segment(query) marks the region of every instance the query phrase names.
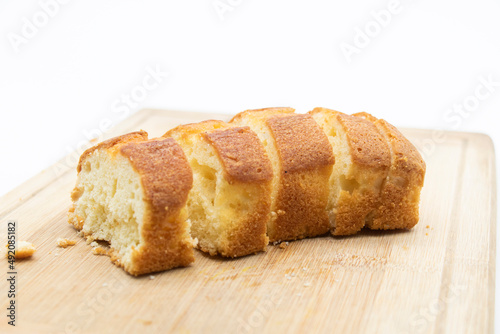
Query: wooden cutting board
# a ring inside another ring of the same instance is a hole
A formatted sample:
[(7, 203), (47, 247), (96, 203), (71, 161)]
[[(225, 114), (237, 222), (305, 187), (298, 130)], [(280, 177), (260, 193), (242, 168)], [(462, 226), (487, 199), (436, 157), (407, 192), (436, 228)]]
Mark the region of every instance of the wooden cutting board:
[[(427, 172), (421, 203), (421, 220), (413, 230), (388, 232), (364, 231), (355, 236), (339, 238), (328, 236), (293, 242), (284, 248), (269, 246), (267, 252), (238, 259), (213, 258), (196, 251), (196, 262), (190, 267), (135, 278), (113, 265), (108, 257), (92, 255), (91, 249), (65, 220), (70, 201), (69, 195), (76, 178), (75, 165), (81, 151), (69, 156), (0, 199), (0, 241), (6, 244), (8, 219), (18, 222), (17, 239), (32, 241), (39, 248), (31, 259), (16, 262), (17, 280), (17, 308), (16, 333), (134, 333), (138, 332), (223, 333), (478, 333), (493, 332), (494, 306), (496, 197), (495, 160), (492, 142), (487, 136), (467, 133), (447, 133), (437, 137), (430, 130), (402, 130), (407, 137), (424, 148)], [(159, 136), (175, 125), (203, 120), (207, 114), (144, 110), (115, 127), (105, 138), (140, 129), (148, 130), (150, 137)], [(8, 303), (6, 278), (0, 282), (1, 308), (6, 315)], [(75, 246), (64, 249), (56, 247), (56, 240), (61, 237), (79, 241)], [(10, 331), (5, 314), (1, 315), (0, 333)], [(7, 260), (1, 256), (1, 268), (7, 272)], [(212, 115), (213, 118), (228, 118), (223, 115)]]

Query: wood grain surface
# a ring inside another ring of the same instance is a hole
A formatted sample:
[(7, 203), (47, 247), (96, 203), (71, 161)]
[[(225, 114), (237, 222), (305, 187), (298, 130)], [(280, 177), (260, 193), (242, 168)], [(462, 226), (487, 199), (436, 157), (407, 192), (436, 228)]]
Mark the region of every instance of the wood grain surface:
[[(413, 230), (388, 232), (364, 231), (355, 236), (338, 238), (327, 236), (288, 243), (285, 248), (270, 245), (267, 252), (232, 260), (210, 257), (196, 251), (196, 262), (190, 267), (134, 278), (112, 264), (108, 257), (92, 255), (91, 249), (67, 222), (66, 213), (70, 203), (70, 192), (76, 180), (76, 163), (81, 151), (67, 157), (0, 199), (0, 241), (7, 243), (7, 220), (16, 220), (18, 224), (17, 239), (33, 242), (39, 248), (31, 259), (16, 262), (17, 280), (17, 317), (15, 329), (7, 325), (7, 261), (3, 255), (0, 262), (4, 272), (0, 285), (1, 317), (0, 332), (31, 333), (134, 333), (138, 332), (225, 333), (493, 333), (495, 261), (496, 190), (494, 149), (491, 140), (485, 135), (449, 132), (437, 137), (429, 130), (402, 129), (403, 133), (421, 148), (427, 164), (427, 173), (421, 201), (421, 220)], [(177, 124), (202, 121), (206, 114), (154, 110), (144, 110), (121, 123), (107, 134), (106, 138), (134, 130), (144, 129), (154, 138)], [(60, 237), (79, 241), (75, 246), (62, 249), (55, 243)], [(212, 117), (227, 119), (223, 114)]]

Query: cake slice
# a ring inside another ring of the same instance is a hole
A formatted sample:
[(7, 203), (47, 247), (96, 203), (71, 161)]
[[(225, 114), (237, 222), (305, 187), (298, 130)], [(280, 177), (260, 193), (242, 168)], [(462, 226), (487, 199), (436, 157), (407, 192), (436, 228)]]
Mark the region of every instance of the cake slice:
[(112, 261), (133, 275), (139, 275), (187, 265), (194, 261), (193, 242), (189, 234), (185, 204), (192, 185), (192, 173), (186, 158), (180, 146), (172, 139), (149, 140), (146, 132), (141, 131), (128, 134), (105, 141), (89, 149), (82, 154), (77, 168), (78, 174), (76, 185), (71, 195), (73, 203), (68, 216), (70, 223), (83, 232), (88, 241), (103, 240), (109, 242)]
[(244, 111), (233, 118), (230, 123), (241, 126), (249, 126), (259, 137), (272, 163), (274, 175), (272, 183), (271, 202), (271, 218), (268, 223), (268, 234), (270, 241), (275, 242), (298, 239), (320, 235), (329, 232), (329, 221), (326, 209), (328, 201), (328, 181), (335, 161), (331, 146), (325, 134), (310, 115), (295, 114), (292, 108), (270, 108), (264, 109)]
[(377, 201), (383, 183), (388, 174), (391, 161), (390, 151), (385, 139), (371, 122), (333, 110), (322, 108), (316, 108), (309, 112), (327, 135), (335, 153), (336, 161), (329, 182), (330, 193), (327, 210), (329, 215), (331, 232), (334, 235), (350, 235), (356, 233), (364, 227), (366, 218), (376, 209)]
[(198, 239), (198, 248), (213, 255), (219, 254), (226, 257), (238, 257), (265, 250), (267, 246), (266, 224), (270, 216), (270, 189), (272, 177), (271, 164), (256, 134), (247, 127), (235, 127), (221, 121), (208, 120), (201, 123), (182, 125), (167, 132), (164, 136), (174, 138), (182, 147), (188, 159), (194, 174), (194, 183), (187, 203), (192, 236)]
[(426, 168), (425, 163), (420, 154), (413, 144), (400, 133), (397, 128), (382, 119), (378, 119), (366, 112), (353, 114), (361, 119), (367, 120), (375, 125), (384, 136), (387, 142), (391, 152), (391, 167), (387, 178), (382, 187), (381, 194), (377, 208), (368, 218), (366, 225), (372, 229), (410, 229), (418, 223), (419, 219), (419, 208), (421, 187), (423, 187)]

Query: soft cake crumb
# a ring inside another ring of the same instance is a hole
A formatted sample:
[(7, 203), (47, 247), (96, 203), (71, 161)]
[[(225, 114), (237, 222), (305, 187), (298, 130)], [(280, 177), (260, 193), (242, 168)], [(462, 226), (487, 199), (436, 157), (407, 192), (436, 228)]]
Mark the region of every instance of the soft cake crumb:
[(58, 237), (57, 242), (58, 247), (65, 248), (72, 246), (76, 244), (76, 242), (75, 240), (71, 240), (63, 238), (59, 238)]

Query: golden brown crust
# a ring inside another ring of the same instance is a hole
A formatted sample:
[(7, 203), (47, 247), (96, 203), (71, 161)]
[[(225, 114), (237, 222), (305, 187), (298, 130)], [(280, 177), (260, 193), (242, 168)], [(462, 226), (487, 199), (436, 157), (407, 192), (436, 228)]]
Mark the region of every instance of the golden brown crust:
[(204, 246), (203, 242), (198, 242), (198, 247), (203, 251), (214, 255), (218, 253), (226, 257), (238, 257), (264, 250), (269, 240), (266, 235), (266, 227), (270, 212), (270, 183), (272, 179), (272, 166), (262, 145), (256, 134), (247, 127), (238, 127), (214, 119), (202, 122), (179, 126), (167, 132), (164, 136), (178, 138), (183, 145), (190, 145), (192, 136), (199, 135), (213, 148), (223, 168), (224, 177), (231, 185), (245, 187), (250, 183), (259, 187), (259, 200), (256, 206), (246, 215), (232, 225), (240, 227), (224, 231), (220, 239), (223, 240), (217, 252)]
[[(357, 173), (361, 173), (373, 176), (373, 178), (382, 179), (386, 177), (389, 172), (391, 164), (391, 156), (390, 149), (384, 138), (373, 124), (367, 120), (337, 112), (336, 115), (337, 119), (344, 129), (350, 150), (350, 154)], [(361, 180), (359, 190), (356, 190), (351, 193), (344, 192), (339, 196), (336, 218), (336, 227), (332, 234), (335, 235), (349, 235), (359, 232), (365, 225), (367, 216), (377, 209), (377, 204), (380, 193), (380, 187), (375, 189), (371, 186), (366, 187)]]
[(379, 130), (385, 137), (390, 147), (392, 156), (392, 165), (388, 177), (383, 185), (377, 210), (375, 210), (367, 222), (367, 227), (374, 229), (407, 229), (411, 228), (418, 223), (419, 217), (419, 210), (420, 192), (423, 185), (426, 167), (425, 163), (417, 150), (410, 141), (403, 136), (396, 128), (384, 120), (378, 119), (367, 113), (358, 113), (353, 116), (361, 117), (375, 124)]
[(292, 114), (294, 115), (277, 115), (267, 119), (267, 124), (271, 131), (275, 140), (282, 167), (285, 173), (290, 173), (316, 169), (333, 165), (335, 161), (332, 149), (327, 137), (310, 115)]
[(414, 145), (394, 126), (382, 119), (380, 119), (380, 124), (385, 130), (393, 151), (393, 158), (396, 164), (395, 167), (405, 173), (412, 173), (416, 178), (415, 185), (422, 187), (424, 182), (424, 178), (426, 170), (426, 164), (422, 157)]
[(352, 114), (352, 116), (361, 118), (371, 122), (374, 123), (379, 119), (370, 114), (366, 112), (358, 112), (360, 113), (356, 113)]
[(189, 137), (194, 135), (199, 134), (214, 148), (222, 165), (223, 165), (225, 174), (229, 182), (266, 182), (272, 179), (272, 166), (262, 145), (256, 134), (248, 127), (239, 127), (231, 125), (219, 120), (208, 120), (197, 123), (194, 123), (178, 126), (165, 133), (162, 137), (177, 137), (189, 142)]
[(338, 112), (337, 118), (343, 126), (347, 136), (353, 163), (365, 166), (371, 169), (388, 169), (391, 164), (391, 156), (389, 148), (384, 138), (372, 123), (364, 119)]
[(294, 115), (277, 115), (267, 119), (267, 124), (275, 141), (281, 164), (281, 180), (276, 202), (276, 209), (275, 234), (270, 236), (271, 241), (291, 240), (320, 235), (329, 231), (329, 219), (325, 210), (328, 197), (328, 181), (335, 160), (331, 146), (326, 136), (310, 115)]
[(331, 173), (331, 165), (317, 169), (291, 173), (282, 174), (281, 183), (276, 202), (277, 209), (274, 224), (275, 224), (274, 233), (269, 235), (270, 241), (274, 242), (288, 240), (295, 240), (324, 234), (328, 232), (329, 228), (329, 220), (325, 209), (327, 204), (328, 194), (328, 179)]
[(383, 180), (387, 175), (391, 162), (390, 150), (384, 138), (373, 124), (368, 121), (333, 110), (322, 108), (316, 108), (308, 114), (317, 115), (333, 128), (327, 128), (323, 129), (329, 132), (334, 131), (330, 134), (335, 137), (342, 135), (348, 147), (349, 160), (352, 161), (351, 173), (345, 182), (351, 182), (351, 189), (343, 184), (344, 180), (335, 180), (343, 190), (339, 193), (332, 210), (331, 216), (333, 225), (331, 233), (338, 236), (355, 234), (364, 227), (366, 216), (376, 208), (376, 202), (381, 189), (373, 184), (376, 180)]
[(326, 136), (312, 118), (308, 115), (294, 114), (294, 108), (268, 108), (266, 109), (248, 110), (236, 115), (231, 121), (236, 123), (241, 121), (245, 118), (261, 119), (269, 129), (274, 141), (280, 163), (280, 169), (274, 171), (279, 179), (277, 183), (278, 188), (268, 234), (270, 241), (274, 242), (286, 240), (293, 240), (327, 233), (329, 229), (329, 220), (325, 209), (328, 201), (328, 181), (334, 162), (333, 152)]
[(223, 121), (219, 120), (205, 120), (205, 121), (180, 125), (166, 132), (162, 137), (168, 138), (169, 137), (173, 137), (177, 136), (182, 139), (185, 139), (194, 134), (212, 131), (212, 130), (221, 129), (229, 127), (229, 125)]
[(235, 182), (237, 181), (245, 183), (254, 182), (258, 183), (271, 181), (273, 174), (271, 164), (257, 135), (247, 127), (234, 127), (223, 129), (201, 134), (215, 149), (227, 175), (226, 176), (229, 182)]
[[(133, 248), (130, 261), (125, 264), (121, 259), (121, 255), (115, 249), (110, 249), (109, 253), (113, 262), (122, 267), (132, 275), (139, 275), (156, 271), (166, 270), (174, 267), (185, 266), (194, 261), (194, 254), (188, 231), (184, 207), (192, 184), (192, 176), (191, 169), (181, 148), (172, 138), (147, 141), (147, 132), (141, 131), (114, 138), (99, 144), (84, 152), (80, 160), (78, 172), (81, 173), (81, 166), (92, 152), (99, 150), (105, 150), (111, 155), (121, 154), (129, 160), (132, 166), (141, 177), (141, 181), (146, 207), (140, 233), (141, 243), (137, 248)], [(84, 218), (75, 215), (73, 205), (69, 212), (70, 222), (80, 231), (84, 226)], [(73, 201), (77, 200), (83, 190), (76, 188), (72, 194)], [(92, 235), (87, 233), (86, 237), (92, 240)]]
[(182, 148), (171, 138), (165, 138), (167, 139), (153, 140), (136, 143), (129, 143), (125, 144), (120, 148), (120, 152), (127, 157), (136, 171), (140, 174), (145, 196), (145, 200), (149, 201), (154, 215), (162, 216), (166, 214), (170, 215), (178, 213), (185, 204), (187, 200), (188, 193), (192, 186), (193, 180), (192, 172)]
[(133, 132), (129, 133), (106, 140), (84, 151), (80, 157), (79, 162), (77, 166), (77, 172), (80, 172), (82, 164), (91, 153), (97, 150), (102, 149), (109, 149), (114, 147), (120, 144), (131, 142), (143, 141), (148, 139), (148, 135), (147, 132), (140, 130), (142, 131)]
[(240, 120), (241, 118), (249, 116), (258, 117), (268, 117), (276, 115), (285, 114), (293, 114), (295, 111), (295, 109), (287, 107), (272, 107), (274, 108), (269, 108), (255, 109), (247, 110), (239, 113), (234, 116), (229, 123), (234, 123)]
[(295, 109), (288, 107), (269, 107), (267, 108), (251, 109), (244, 111), (247, 112), (255, 112), (274, 113), (294, 113), (295, 111)]
[(363, 191), (354, 191), (351, 193), (345, 191), (341, 192), (338, 198), (335, 216), (335, 228), (331, 230), (331, 234), (335, 236), (344, 236), (356, 234), (365, 226), (365, 220), (368, 214), (374, 210), (378, 193), (371, 191), (365, 190)]
[(185, 205), (193, 181), (191, 169), (181, 147), (172, 138), (153, 140), (145, 142), (125, 144), (119, 151), (129, 159), (132, 165), (140, 175), (144, 191), (144, 199), (148, 204), (141, 230), (142, 243), (139, 247), (133, 250), (131, 261), (134, 265), (130, 268), (124, 268), (129, 272), (134, 275), (169, 269), (178, 266), (185, 266), (194, 261), (194, 255), (191, 243), (185, 241), (184, 235), (186, 228), (185, 215), (180, 212)]
[(383, 119), (379, 119), (365, 112), (361, 112), (353, 115), (354, 116), (368, 120), (377, 126), (377, 127), (385, 136), (390, 146), (392, 153), (392, 166), (399, 170), (401, 170), (406, 173), (414, 173), (417, 178), (416, 181), (416, 185), (422, 187), (426, 170), (426, 164), (422, 157), (414, 145), (395, 127)]

